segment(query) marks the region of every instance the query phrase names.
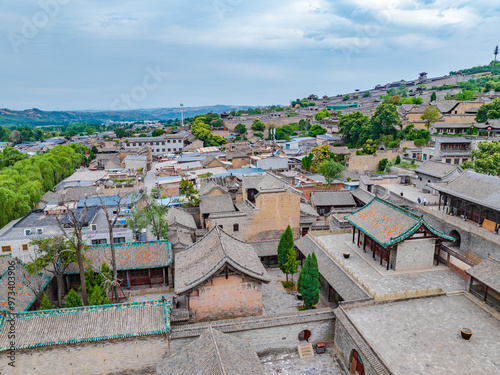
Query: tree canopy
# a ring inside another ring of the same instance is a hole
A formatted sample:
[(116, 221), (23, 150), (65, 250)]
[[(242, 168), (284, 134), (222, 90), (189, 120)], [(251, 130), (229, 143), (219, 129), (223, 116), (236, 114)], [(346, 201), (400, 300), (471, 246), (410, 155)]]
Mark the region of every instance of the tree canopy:
[(371, 139), (379, 139), (381, 135), (388, 135), (390, 134), (395, 135), (397, 131), (395, 127), (401, 124), (396, 106), (392, 104), (380, 104), (377, 108), (373, 116), (370, 121), (371, 129)]
[(475, 120), (479, 123), (483, 123), (487, 121), (489, 119), (496, 119), (500, 118), (500, 98), (496, 98), (492, 103), (482, 105), (478, 110)]
[(212, 126), (222, 125), (222, 121), (219, 119), (217, 114), (208, 114), (205, 116), (200, 115), (195, 117), (193, 123), (191, 127), (191, 131), (194, 136), (199, 139), (203, 141), (205, 147), (214, 146), (218, 146), (226, 143), (227, 141), (222, 136), (214, 135), (211, 131)]
[(293, 233), (289, 224), (286, 229), (282, 234), (279, 242), (277, 251), (278, 263), (279, 267), (282, 272), (286, 273), (285, 265), (287, 261), (288, 252), (290, 248), (294, 246)]
[(425, 121), (425, 124), (428, 129), (433, 124), (438, 121), (441, 115), (440, 111), (436, 108), (432, 106), (428, 106), (424, 111), (422, 115), (421, 114), (421, 119)]
[(368, 116), (364, 116), (361, 112), (357, 111), (354, 113), (342, 116), (340, 119), (338, 127), (339, 127), (339, 133), (343, 134), (344, 141), (348, 146), (355, 147), (361, 147), (362, 144), (366, 142), (370, 135), (370, 120)]
[(338, 163), (331, 159), (321, 162), (317, 168), (317, 172), (325, 178), (325, 182), (329, 185), (336, 179), (340, 179), (345, 168), (342, 164)]
[(302, 294), (302, 298), (306, 309), (313, 307), (319, 300), (319, 291), (320, 287), (319, 278), (319, 272), (317, 260), (315, 253), (313, 253), (308, 255), (304, 263), (304, 265), (300, 273), (297, 285), (298, 292)]
[(465, 161), (462, 166), (464, 168), (470, 168), (477, 172), (489, 175), (500, 176), (500, 141), (484, 141), (478, 143), (476, 150), (472, 150), (470, 154), (474, 159), (471, 161)]
[(150, 227), (157, 240), (167, 237), (168, 227), (166, 216), (168, 211), (168, 207), (160, 204), (156, 199), (153, 192), (149, 195), (143, 195), (141, 206), (137, 201), (134, 205), (128, 226), (136, 230), (141, 230)]
[(264, 123), (259, 119), (255, 119), (251, 127), (251, 128), (253, 131), (257, 131), (261, 132), (265, 130), (266, 127)]

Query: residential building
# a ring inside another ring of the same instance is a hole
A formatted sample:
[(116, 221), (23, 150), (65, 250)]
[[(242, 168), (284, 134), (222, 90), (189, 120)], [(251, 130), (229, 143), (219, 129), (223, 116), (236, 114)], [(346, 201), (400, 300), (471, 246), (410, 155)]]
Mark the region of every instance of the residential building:
[(472, 149), (472, 140), (464, 137), (440, 137), (436, 138), (434, 147), (422, 147), (422, 161), (433, 159), (442, 161), (448, 163), (460, 165), (465, 161), (471, 159), (470, 152)]
[(178, 153), (183, 151), (185, 145), (187, 145), (188, 132), (180, 132), (175, 134), (166, 134), (159, 137), (141, 137), (127, 138), (122, 144), (127, 150), (138, 151), (142, 147), (146, 145), (151, 147), (153, 156), (157, 157), (169, 153)]
[[(415, 180), (415, 186), (420, 189), (428, 189), (427, 184), (432, 183), (436, 183), (445, 182), (455, 178), (463, 172), (463, 171), (458, 165), (454, 164), (445, 163), (437, 161), (432, 160), (428, 160), (415, 170), (417, 177)], [(436, 191), (434, 189), (433, 194), (436, 195)]]

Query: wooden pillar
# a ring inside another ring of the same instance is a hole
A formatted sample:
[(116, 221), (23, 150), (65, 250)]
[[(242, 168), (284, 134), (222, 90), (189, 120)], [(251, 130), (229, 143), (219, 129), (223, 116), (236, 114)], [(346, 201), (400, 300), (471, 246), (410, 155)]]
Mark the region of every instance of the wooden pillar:
[(372, 248), (373, 258), (375, 261), (375, 252), (377, 244), (372, 240)]
[(442, 210), (441, 209), (441, 202), (442, 200), (442, 196), (441, 192), (439, 196), (438, 211)]
[(499, 215), (500, 214), (496, 213), (495, 218), (495, 228), (494, 233), (497, 233), (498, 235), (498, 227), (499, 219)]
[(441, 245), (439, 242), (437, 245), (438, 250), (437, 259), (436, 266), (439, 266), (440, 253)]
[(481, 220), (483, 208), (481, 205), (480, 207), (478, 221), (477, 225), (480, 226), (481, 226)]
[(151, 279), (151, 270), (152, 269), (148, 268), (148, 279), (150, 288), (152, 288)]
[(165, 274), (166, 268), (164, 267), (162, 267), (163, 284), (164, 286), (166, 283), (166, 279)]
[(329, 283), (327, 283), (328, 287), (328, 301), (330, 302), (331, 301), (330, 297), (330, 293), (331, 287)]
[(470, 293), (471, 288), (472, 289), (474, 278), (472, 277), (470, 277), (469, 288), (468, 292)]
[(363, 250), (366, 254), (366, 240), (367, 236), (365, 232), (364, 236), (363, 245)]
[(379, 253), (380, 259), (380, 265), (382, 265), (383, 256), (383, 252), (385, 252), (385, 248), (381, 247), (380, 254)]
[(356, 228), (357, 227), (353, 226), (353, 236), (352, 241), (354, 245), (355, 242), (355, 236)]
[(485, 301), (486, 303), (488, 292), (488, 286), (485, 286), (484, 303)]
[(361, 231), (362, 230), (358, 229), (358, 239), (356, 244), (359, 249), (360, 238), (360, 235)]
[(391, 252), (388, 248), (387, 251), (387, 258), (386, 262), (387, 260), (386, 270), (389, 270), (390, 252)]

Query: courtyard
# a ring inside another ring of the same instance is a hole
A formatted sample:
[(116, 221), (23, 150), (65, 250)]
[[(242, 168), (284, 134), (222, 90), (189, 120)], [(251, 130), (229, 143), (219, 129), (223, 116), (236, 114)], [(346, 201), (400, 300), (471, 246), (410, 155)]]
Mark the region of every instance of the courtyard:
[(272, 353), (264, 355), (259, 358), (264, 367), (265, 373), (267, 375), (277, 375), (275, 374), (285, 375), (344, 375), (345, 373), (340, 367), (337, 361), (337, 356), (333, 348), (327, 348), (325, 353), (321, 354), (315, 354), (313, 358), (300, 359), (297, 351), (288, 351), (276, 353)]

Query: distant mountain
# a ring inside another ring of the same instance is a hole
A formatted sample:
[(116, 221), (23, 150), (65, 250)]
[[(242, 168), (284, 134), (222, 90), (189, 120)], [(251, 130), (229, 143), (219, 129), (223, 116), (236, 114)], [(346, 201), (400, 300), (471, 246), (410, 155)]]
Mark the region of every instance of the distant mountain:
[[(0, 109), (0, 125), (14, 124), (15, 125), (30, 125), (34, 126), (47, 125), (61, 125), (76, 122), (99, 123), (107, 121), (133, 121), (156, 120), (167, 120), (181, 117), (181, 108), (172, 108), (141, 109), (133, 110), (105, 111), (43, 111), (36, 108), (19, 111), (4, 109)], [(210, 112), (219, 113), (256, 107), (248, 106), (216, 105), (215, 106), (183, 107), (184, 118), (191, 117)]]

